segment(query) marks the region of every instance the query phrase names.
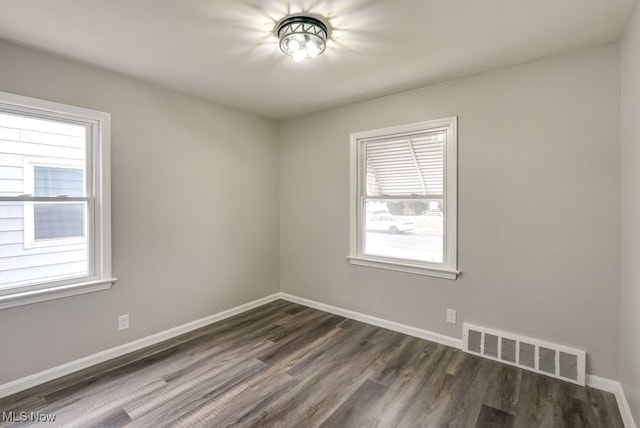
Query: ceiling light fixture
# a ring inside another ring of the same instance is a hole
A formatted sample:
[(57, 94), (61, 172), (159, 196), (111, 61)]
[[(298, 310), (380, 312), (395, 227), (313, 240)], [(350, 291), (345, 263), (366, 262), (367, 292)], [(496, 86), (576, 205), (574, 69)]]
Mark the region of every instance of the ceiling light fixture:
[(292, 56), (295, 62), (299, 62), (306, 58), (313, 58), (321, 54), (326, 49), (326, 42), (328, 34), (326, 25), (319, 19), (307, 16), (298, 15), (288, 17), (281, 21), (277, 27), (277, 35), (280, 41), (280, 49), (287, 55)]

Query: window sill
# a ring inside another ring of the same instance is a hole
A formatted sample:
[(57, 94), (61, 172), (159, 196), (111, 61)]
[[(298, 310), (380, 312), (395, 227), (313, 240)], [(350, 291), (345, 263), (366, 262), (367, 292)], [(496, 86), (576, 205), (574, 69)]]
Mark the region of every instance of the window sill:
[(26, 305), (39, 302), (74, 296), (87, 293), (100, 291), (109, 289), (117, 279), (115, 278), (105, 279), (71, 284), (62, 286), (55, 286), (48, 288), (14, 293), (0, 296), (0, 310), (8, 308)]
[(377, 268), (408, 273), (435, 277), (444, 279), (455, 280), (460, 275), (459, 271), (448, 270), (407, 263), (382, 260), (362, 257), (349, 256), (348, 259), (351, 264), (361, 266)]

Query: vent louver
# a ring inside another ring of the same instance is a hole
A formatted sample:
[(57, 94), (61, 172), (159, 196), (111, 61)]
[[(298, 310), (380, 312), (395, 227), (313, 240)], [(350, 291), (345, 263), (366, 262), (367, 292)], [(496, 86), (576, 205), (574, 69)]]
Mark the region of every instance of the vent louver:
[(586, 355), (585, 351), (567, 347), (517, 335), (489, 329), (464, 323), (463, 328), (463, 350), (466, 352), (542, 374), (585, 386), (585, 361)]

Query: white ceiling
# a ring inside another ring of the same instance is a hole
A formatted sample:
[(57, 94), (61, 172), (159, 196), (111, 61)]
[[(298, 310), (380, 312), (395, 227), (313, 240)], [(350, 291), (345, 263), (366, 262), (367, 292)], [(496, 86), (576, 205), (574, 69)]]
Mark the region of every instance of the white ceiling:
[[(611, 43), (620, 37), (637, 0), (225, 0), (0, 0), (0, 38), (141, 78), (200, 97), (272, 118), (286, 118), (514, 64), (576, 48)], [(275, 24), (286, 15), (301, 12), (324, 16), (330, 25), (330, 37), (325, 54), (297, 64), (280, 52), (274, 32)]]

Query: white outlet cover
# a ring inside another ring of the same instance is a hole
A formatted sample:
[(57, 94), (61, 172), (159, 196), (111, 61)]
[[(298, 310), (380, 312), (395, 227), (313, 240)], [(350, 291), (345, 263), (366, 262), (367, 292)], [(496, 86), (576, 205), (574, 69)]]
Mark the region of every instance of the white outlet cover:
[(118, 317), (118, 330), (120, 331), (125, 330), (129, 328), (129, 316), (127, 313), (126, 315), (122, 315)]
[(446, 321), (447, 323), (456, 324), (457, 318), (457, 311), (453, 309), (447, 309), (446, 317)]

